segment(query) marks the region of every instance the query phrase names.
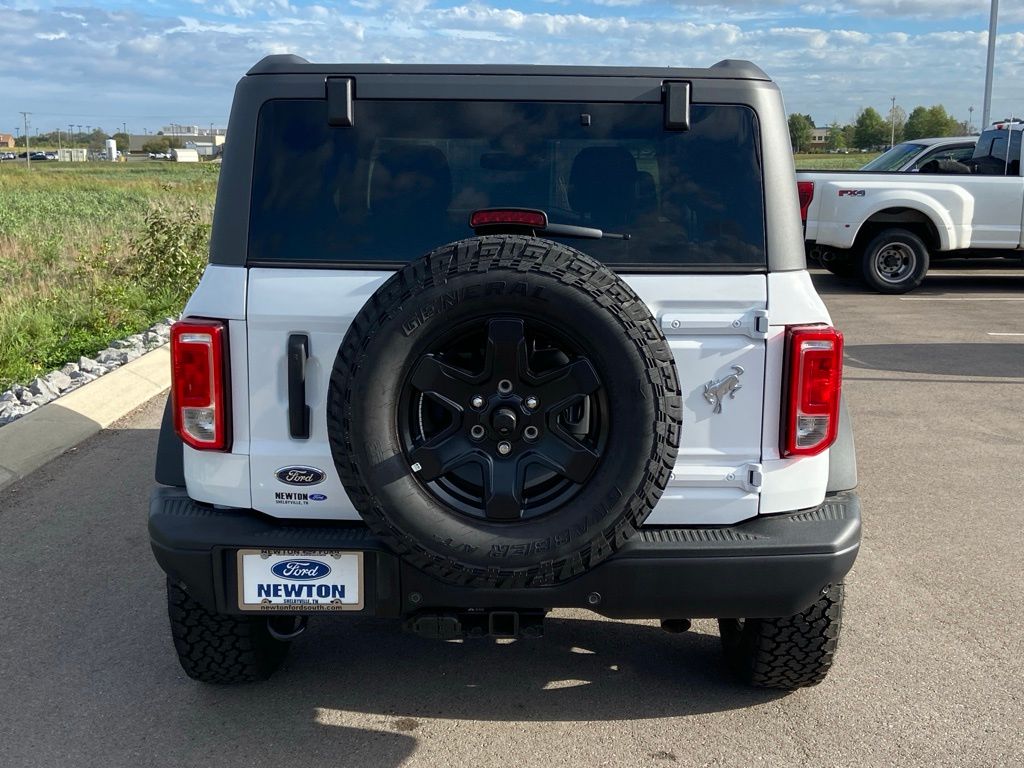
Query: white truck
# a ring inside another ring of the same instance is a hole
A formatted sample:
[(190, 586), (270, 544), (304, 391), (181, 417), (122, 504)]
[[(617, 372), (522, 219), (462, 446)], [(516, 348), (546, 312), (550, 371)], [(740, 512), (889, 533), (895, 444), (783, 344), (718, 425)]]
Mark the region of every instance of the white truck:
[(884, 293), (906, 293), (921, 284), (932, 258), (1007, 257), (1020, 259), (1024, 253), (1021, 218), (1024, 213), (1024, 183), (1020, 169), (1022, 121), (996, 123), (980, 136), (971, 159), (961, 162), (947, 158), (924, 164), (916, 175), (854, 171), (798, 171), (797, 180), (808, 255), (838, 275), (860, 275), (871, 288)]

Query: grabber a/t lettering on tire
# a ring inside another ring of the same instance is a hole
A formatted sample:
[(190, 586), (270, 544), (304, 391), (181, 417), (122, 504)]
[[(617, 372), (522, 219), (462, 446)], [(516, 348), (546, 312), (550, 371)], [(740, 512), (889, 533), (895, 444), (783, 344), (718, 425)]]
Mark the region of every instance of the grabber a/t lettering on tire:
[(401, 269), (377, 290), (354, 319), (337, 355), (329, 386), (327, 417), (332, 454), (342, 482), (366, 523), (410, 563), (449, 583), (511, 587), (553, 584), (584, 572), (609, 556), (642, 525), (668, 482), (680, 443), (681, 398), (672, 351), (643, 301), (611, 270), (571, 247), (527, 236), (498, 235), (470, 239), (443, 246)]

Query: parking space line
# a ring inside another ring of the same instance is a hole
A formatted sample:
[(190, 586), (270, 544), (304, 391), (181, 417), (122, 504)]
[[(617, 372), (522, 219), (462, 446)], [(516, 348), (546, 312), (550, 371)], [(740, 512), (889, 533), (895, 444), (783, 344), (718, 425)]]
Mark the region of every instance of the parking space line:
[(949, 301), (956, 302), (979, 301), (1024, 301), (1024, 297), (898, 297), (902, 301)]
[(1024, 332), (988, 332), (987, 335), (992, 336), (1020, 336), (1024, 337)]

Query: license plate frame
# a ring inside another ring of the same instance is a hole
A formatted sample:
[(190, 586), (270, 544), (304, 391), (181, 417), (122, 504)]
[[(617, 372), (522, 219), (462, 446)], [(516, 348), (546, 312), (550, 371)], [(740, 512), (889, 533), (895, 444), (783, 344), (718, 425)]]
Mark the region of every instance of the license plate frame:
[[(279, 612), (296, 613), (359, 611), (365, 607), (364, 555), (363, 551), (277, 548), (249, 548), (236, 550), (235, 563), (238, 609), (245, 612), (275, 613)], [(297, 562), (290, 572), (299, 572), (299, 577), (280, 576), (269, 569), (275, 566), (289, 561)], [(323, 576), (311, 576), (312, 565), (297, 565), (307, 560), (314, 561), (320, 566), (326, 565), (331, 569)], [(318, 595), (318, 587), (327, 587), (327, 596)], [(354, 602), (347, 593), (353, 585), (356, 597)], [(343, 592), (339, 599), (336, 589), (340, 586)], [(264, 597), (257, 597), (262, 585)], [(247, 586), (253, 587), (247, 595)]]

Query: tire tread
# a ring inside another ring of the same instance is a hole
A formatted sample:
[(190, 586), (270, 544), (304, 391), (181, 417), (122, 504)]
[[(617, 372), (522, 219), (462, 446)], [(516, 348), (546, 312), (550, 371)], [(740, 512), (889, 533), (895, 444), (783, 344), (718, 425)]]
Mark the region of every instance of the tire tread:
[(770, 619), (748, 619), (741, 628), (732, 620), (721, 620), (722, 640), (727, 659), (733, 669), (743, 681), (754, 686), (789, 690), (816, 685), (824, 680), (832, 666), (839, 643), (844, 598), (843, 585), (837, 584), (828, 587), (817, 602), (794, 616)]
[(168, 578), (167, 583), (168, 612), (174, 645), (182, 668), (190, 678), (207, 683), (228, 683), (251, 682), (267, 679), (280, 665), (288, 649), (288, 643), (276, 640), (267, 633), (265, 620), (219, 614), (210, 611), (196, 601), (178, 584)]

